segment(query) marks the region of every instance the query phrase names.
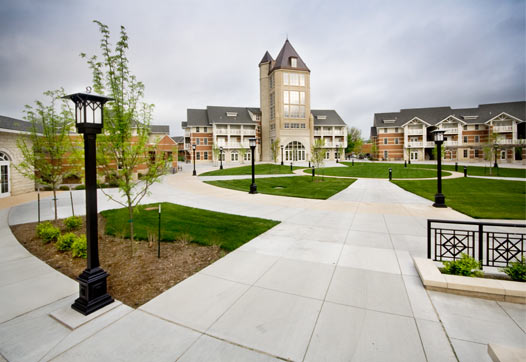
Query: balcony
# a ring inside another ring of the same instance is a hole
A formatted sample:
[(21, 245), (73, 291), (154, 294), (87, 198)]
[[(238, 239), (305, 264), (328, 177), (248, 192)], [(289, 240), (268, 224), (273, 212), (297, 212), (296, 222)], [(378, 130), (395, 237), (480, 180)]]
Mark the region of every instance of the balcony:
[(422, 148), (423, 146), (423, 142), (417, 142), (413, 141), (412, 143), (411, 141), (407, 143), (408, 148)]
[(320, 131), (314, 131), (314, 135), (317, 136), (321, 136), (322, 134), (322, 132)]
[(218, 147), (222, 147), (225, 149), (246, 148), (249, 148), (249, 142), (229, 142), (219, 143), (218, 141), (217, 145)]
[(493, 128), (493, 132), (498, 133), (504, 133), (511, 132), (513, 131), (513, 127), (511, 126), (494, 126)]
[(407, 134), (410, 135), (423, 135), (423, 130), (421, 129), (407, 129)]
[(458, 134), (458, 128), (444, 128), (445, 134)]
[(241, 134), (241, 130), (239, 129), (230, 129), (230, 134), (233, 135), (239, 135)]
[(513, 144), (520, 145), (525, 145), (526, 143), (526, 139), (500, 139), (502, 140), (497, 140), (496, 143), (500, 145), (515, 145)]
[(228, 133), (228, 129), (224, 128), (216, 128), (215, 130), (215, 134), (220, 135), (227, 135)]
[(256, 134), (256, 130), (254, 129), (243, 129), (243, 130), (242, 134), (245, 135), (251, 135), (255, 136)]
[(190, 137), (190, 130), (186, 129), (185, 132), (185, 137)]
[(445, 141), (444, 144), (445, 147), (454, 147), (458, 146), (458, 141)]

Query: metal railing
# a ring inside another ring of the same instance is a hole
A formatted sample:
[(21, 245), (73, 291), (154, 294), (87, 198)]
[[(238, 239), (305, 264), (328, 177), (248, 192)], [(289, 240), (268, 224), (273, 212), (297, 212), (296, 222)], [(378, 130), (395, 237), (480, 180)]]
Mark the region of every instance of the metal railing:
[[(511, 262), (521, 260), (521, 257), (525, 257), (526, 231), (526, 224), (459, 221), (428, 219), (427, 224), (427, 258), (436, 261), (456, 260), (460, 258), (463, 252), (480, 261), (481, 266), (502, 267), (506, 266)], [(441, 223), (443, 227), (433, 226)], [(522, 232), (513, 230), (523, 228)]]

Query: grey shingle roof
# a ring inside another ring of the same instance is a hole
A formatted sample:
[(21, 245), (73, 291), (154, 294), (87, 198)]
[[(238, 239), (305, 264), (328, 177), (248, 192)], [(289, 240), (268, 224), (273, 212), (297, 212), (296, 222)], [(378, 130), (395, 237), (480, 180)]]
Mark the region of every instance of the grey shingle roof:
[(153, 133), (162, 133), (169, 134), (169, 125), (150, 125), (150, 131)]
[(175, 137), (170, 137), (177, 143), (184, 143), (184, 138), (186, 137), (182, 136), (173, 136)]
[(260, 66), (263, 63), (272, 62), (273, 60), (273, 59), (269, 52), (267, 50), (259, 64)]
[[(255, 124), (256, 122), (252, 120), (252, 119), (247, 109), (253, 109), (255, 108), (237, 107), (208, 106), (207, 109), (208, 115), (208, 119), (211, 124), (213, 123), (248, 124)], [(227, 112), (233, 112), (238, 114), (235, 116), (227, 116)]]
[[(403, 109), (399, 112), (379, 113), (375, 113), (374, 118), (374, 127), (399, 127), (416, 117), (421, 119), (431, 125), (435, 125), (449, 116), (454, 116), (467, 123), (475, 123), (479, 124), (487, 121), (503, 112), (511, 115), (523, 121), (526, 120), (526, 101), (514, 102), (487, 104), (482, 104), (475, 108), (465, 108), (453, 109), (450, 107), (437, 107), (425, 108)], [(479, 116), (475, 119), (469, 118), (464, 118), (471, 116)], [(394, 120), (395, 122), (386, 123), (385, 120)]]
[[(272, 71), (276, 69), (284, 69), (305, 70), (310, 72), (309, 69), (301, 58), (291, 44), (287, 38), (280, 52), (277, 57), (273, 66), (271, 70)], [(291, 56), (297, 58), (297, 67), (293, 68), (290, 65), (290, 60)]]
[[(345, 123), (335, 110), (311, 110), (311, 114), (313, 115), (314, 121), (314, 126), (333, 125), (342, 125), (342, 126), (346, 125)], [(326, 116), (326, 119), (318, 119), (318, 116)]]
[(189, 127), (204, 126), (210, 126), (208, 119), (207, 109), (187, 109), (187, 126)]
[(6, 129), (14, 131), (26, 132), (30, 132), (31, 130), (31, 123), (27, 121), (16, 119), (10, 117), (2, 116), (0, 114), (0, 129)]

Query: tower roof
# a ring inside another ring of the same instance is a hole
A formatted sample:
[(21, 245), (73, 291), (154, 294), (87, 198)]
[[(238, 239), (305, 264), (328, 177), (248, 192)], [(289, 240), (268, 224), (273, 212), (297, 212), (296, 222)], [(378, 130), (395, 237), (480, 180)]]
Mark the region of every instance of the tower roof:
[(268, 51), (267, 50), (259, 64), (260, 66), (263, 63), (272, 62), (274, 60)]
[[(284, 44), (281, 50), (276, 59), (274, 66), (272, 67), (272, 71), (276, 69), (286, 69), (305, 70), (310, 72), (309, 68), (306, 65), (290, 43), (288, 39), (287, 39)], [(292, 68), (291, 62), (291, 58), (296, 58), (296, 66)]]

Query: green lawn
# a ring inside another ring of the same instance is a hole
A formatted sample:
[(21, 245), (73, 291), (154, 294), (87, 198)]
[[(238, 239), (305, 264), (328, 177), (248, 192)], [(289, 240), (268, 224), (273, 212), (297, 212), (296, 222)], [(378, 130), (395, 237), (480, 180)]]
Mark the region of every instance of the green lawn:
[[(189, 207), (168, 203), (162, 203), (161, 226), (161, 237), (163, 241), (171, 241), (179, 239), (185, 239), (203, 245), (218, 245), (223, 249), (230, 251), (235, 249), (262, 233), (278, 224), (279, 221), (228, 214)], [(139, 240), (147, 240), (147, 232), (154, 233), (157, 237), (158, 221), (157, 204), (138, 206), (138, 212), (134, 217), (134, 223), (135, 237)], [(110, 235), (123, 234), (129, 238), (128, 217), (128, 211), (124, 208), (100, 212), (106, 219), (106, 234)], [(151, 212), (143, 209), (149, 206), (153, 206), (157, 209)]]
[[(290, 174), (294, 173), (290, 169), (290, 165), (264, 164), (255, 164), (255, 174)], [(245, 166), (230, 168), (226, 168), (222, 170), (216, 170), (203, 173), (198, 176), (211, 176), (234, 175), (251, 175), (251, 165), (247, 165), (249, 166)], [(299, 169), (304, 167), (299, 167), (293, 166), (293, 169)]]
[[(326, 199), (346, 188), (353, 183), (356, 179), (319, 178), (317, 176), (313, 182), (312, 176), (291, 176), (293, 177), (256, 178), (257, 191), (260, 193), (283, 196), (318, 199)], [(216, 186), (237, 190), (248, 192), (250, 188), (251, 179), (243, 179), (241, 180), (233, 180), (207, 181), (206, 183)]]
[[(479, 176), (490, 176), (490, 169), (491, 171), (491, 176), (509, 177), (526, 178), (526, 168), (504, 168), (499, 166), (498, 168), (489, 167), (473, 166), (466, 164), (458, 163), (458, 171), (463, 173), (463, 169), (464, 165), (466, 165), (468, 169), (468, 175)], [(419, 164), (413, 165), (412, 163), (411, 167), (422, 168), (436, 167), (436, 165), (431, 165)], [(443, 169), (446, 170), (454, 171), (455, 169), (454, 165), (442, 165)]]
[[(316, 172), (324, 175), (335, 176), (355, 177), (374, 178), (388, 178), (389, 176), (388, 169), (392, 168), (392, 176), (394, 179), (399, 178), (429, 178), (436, 177), (437, 174), (435, 165), (429, 165), (429, 171), (421, 168), (414, 168), (409, 166), (405, 169), (403, 164), (389, 163), (373, 163), (355, 162), (354, 166), (348, 162), (340, 162), (349, 167), (335, 167), (319, 168)], [(445, 176), (451, 175), (451, 173), (442, 171), (442, 175)], [(310, 170), (306, 170), (305, 173), (310, 173)]]
[[(501, 219), (526, 219), (526, 182), (520, 181), (491, 180), (487, 179), (458, 178), (442, 180), (443, 184), (442, 191), (446, 198), (446, 205), (469, 216), (476, 218)], [(437, 186), (436, 180), (398, 180), (392, 182), (408, 191), (409, 191), (433, 201)]]

